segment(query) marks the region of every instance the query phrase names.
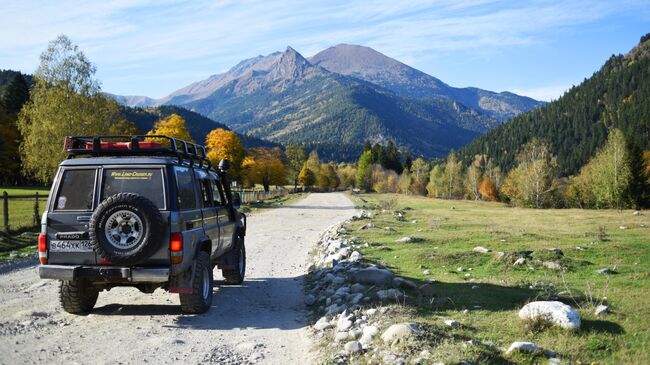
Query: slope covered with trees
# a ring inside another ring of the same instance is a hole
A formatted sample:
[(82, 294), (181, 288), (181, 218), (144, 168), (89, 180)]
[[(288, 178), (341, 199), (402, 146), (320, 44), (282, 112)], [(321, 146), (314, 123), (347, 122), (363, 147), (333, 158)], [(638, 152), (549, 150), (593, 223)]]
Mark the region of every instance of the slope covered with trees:
[(606, 141), (609, 129), (614, 128), (620, 129), (630, 144), (643, 150), (650, 149), (650, 34), (641, 38), (641, 43), (626, 55), (614, 55), (592, 76), (579, 85), (574, 87), (559, 99), (543, 107), (522, 114), (473, 141), (458, 152), (465, 161), (471, 160), (476, 154), (488, 154), (503, 170), (509, 170), (515, 166), (517, 153), (521, 146), (536, 138), (547, 143), (557, 158), (559, 176), (567, 176), (577, 173)]
[[(151, 130), (155, 123), (159, 120), (168, 117), (173, 114), (181, 116), (186, 122), (187, 127), (193, 139), (199, 143), (204, 143), (208, 134), (211, 131), (218, 128), (229, 130), (227, 126), (216, 122), (204, 116), (181, 107), (171, 106), (165, 106), (142, 108), (121, 107), (121, 113), (124, 118), (133, 123), (142, 131)], [(238, 135), (246, 148), (259, 147), (277, 147), (278, 144), (242, 134)]]

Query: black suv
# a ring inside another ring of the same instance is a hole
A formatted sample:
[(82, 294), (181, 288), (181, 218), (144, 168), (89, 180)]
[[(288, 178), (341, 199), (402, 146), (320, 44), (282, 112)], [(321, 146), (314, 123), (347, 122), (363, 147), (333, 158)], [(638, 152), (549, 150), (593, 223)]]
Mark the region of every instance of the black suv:
[(61, 280), (60, 301), (64, 310), (71, 313), (85, 313), (93, 309), (100, 291), (119, 286), (133, 286), (148, 294), (160, 287), (172, 293), (179, 293), (182, 310), (187, 313), (200, 313), (210, 309), (213, 292), (213, 270), (216, 265), (222, 271), (226, 284), (240, 284), (244, 279), (246, 261), (244, 239), (246, 231), (246, 216), (238, 211), (240, 203), (239, 195), (231, 192), (227, 177), (228, 161), (223, 159), (216, 170), (212, 168), (203, 146), (166, 136), (94, 136), (90, 137), (66, 137), (64, 145), (69, 158), (62, 162), (56, 175), (42, 220), (38, 244), (40, 265), (38, 270), (41, 278)]

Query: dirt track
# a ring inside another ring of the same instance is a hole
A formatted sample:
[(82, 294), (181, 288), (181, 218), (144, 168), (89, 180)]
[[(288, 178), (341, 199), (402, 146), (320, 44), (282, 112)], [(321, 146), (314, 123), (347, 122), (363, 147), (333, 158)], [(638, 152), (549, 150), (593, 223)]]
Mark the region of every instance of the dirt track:
[(310, 195), (294, 205), (256, 214), (249, 218), (247, 242), (248, 260), (247, 279), (243, 286), (216, 288), (212, 309), (203, 315), (189, 316), (180, 313), (178, 296), (158, 290), (153, 294), (142, 294), (137, 289), (119, 288), (101, 293), (94, 311), (85, 317), (63, 313), (58, 304), (58, 282), (39, 280), (34, 265), (0, 275), (0, 364), (40, 363), (124, 363), (128, 364), (201, 363), (241, 364), (250, 363), (279, 364), (304, 364), (310, 362), (310, 343), (305, 331), (306, 321), (302, 290), (302, 276), (305, 272), (308, 255), (320, 231), (355, 214), (352, 204), (342, 193)]

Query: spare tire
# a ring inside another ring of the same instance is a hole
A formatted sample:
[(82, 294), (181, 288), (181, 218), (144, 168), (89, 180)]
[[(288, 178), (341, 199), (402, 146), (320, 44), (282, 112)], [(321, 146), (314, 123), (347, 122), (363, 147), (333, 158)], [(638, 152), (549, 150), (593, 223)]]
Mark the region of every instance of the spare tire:
[(113, 264), (122, 265), (136, 265), (149, 257), (159, 248), (165, 234), (165, 223), (157, 206), (148, 199), (137, 194), (129, 193), (120, 193), (109, 197), (100, 204), (92, 215), (89, 224), (89, 234), (93, 250), (102, 258)]

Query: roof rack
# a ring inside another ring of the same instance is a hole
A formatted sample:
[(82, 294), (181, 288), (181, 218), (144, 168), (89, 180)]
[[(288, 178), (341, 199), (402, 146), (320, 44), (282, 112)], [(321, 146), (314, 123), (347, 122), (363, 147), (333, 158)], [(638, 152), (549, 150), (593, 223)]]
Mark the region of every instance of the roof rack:
[[(68, 154), (69, 159), (79, 156), (88, 155), (95, 157), (100, 156), (166, 156), (177, 157), (181, 164), (186, 158), (191, 166), (196, 161), (201, 168), (204, 164), (209, 168), (212, 167), (207, 155), (205, 147), (201, 145), (176, 138), (163, 135), (102, 135), (100, 136), (66, 136), (64, 142), (64, 149)], [(169, 147), (165, 146), (169, 143)]]

